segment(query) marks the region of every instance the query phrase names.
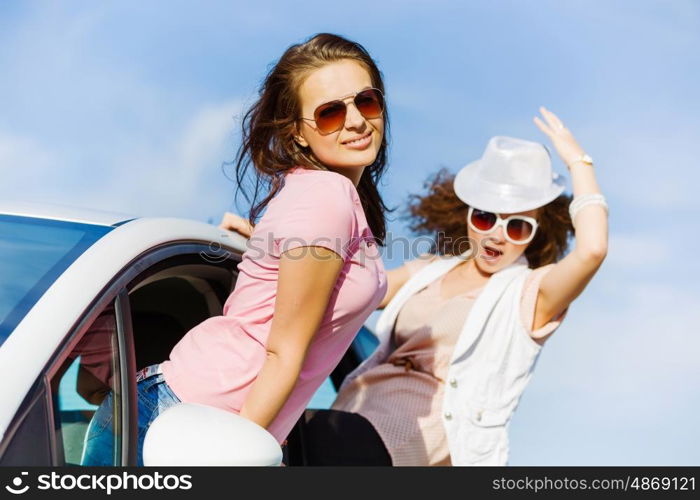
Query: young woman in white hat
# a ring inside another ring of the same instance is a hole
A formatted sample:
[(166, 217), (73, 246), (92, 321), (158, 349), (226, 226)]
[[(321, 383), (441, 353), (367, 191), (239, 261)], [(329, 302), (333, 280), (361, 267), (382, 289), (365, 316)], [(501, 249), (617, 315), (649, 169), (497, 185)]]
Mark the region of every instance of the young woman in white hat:
[[(548, 152), (542, 144), (505, 137), (492, 137), (481, 159), (467, 165), (454, 177), (441, 170), (433, 179), (427, 195), (413, 197), (410, 206), (414, 232), (435, 235), (435, 254), (421, 257), (388, 272), (388, 290), (380, 306), (384, 310), (377, 323), (376, 334), (381, 342), (375, 352), (345, 379), (331, 410), (306, 411), (302, 430), (307, 465), (505, 465), (508, 459), (507, 427), (520, 398), (529, 381), (542, 346), (560, 324), (571, 302), (579, 296), (601, 265), (607, 253), (607, 206), (597, 183), (592, 161), (556, 115), (541, 107), (543, 120), (537, 117), (534, 122), (548, 136), (571, 174), (574, 198), (563, 194), (563, 179), (553, 172)], [(232, 215), (221, 226), (247, 232)], [(574, 248), (564, 257), (572, 231), (576, 236)], [(363, 439), (357, 439), (355, 429), (360, 429)], [(367, 428), (376, 433), (370, 440)]]

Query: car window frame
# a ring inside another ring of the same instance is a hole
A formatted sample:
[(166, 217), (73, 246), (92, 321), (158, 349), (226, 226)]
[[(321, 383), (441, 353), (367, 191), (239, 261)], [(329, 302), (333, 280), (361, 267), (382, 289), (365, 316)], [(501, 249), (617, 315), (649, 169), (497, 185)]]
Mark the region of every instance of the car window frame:
[[(128, 375), (129, 366), (135, 366), (133, 348), (131, 354), (128, 349), (130, 342), (122, 337), (131, 336), (130, 321), (130, 312), (127, 299), (126, 308), (123, 304), (123, 286), (115, 292), (109, 291), (96, 298), (66, 336), (55, 352), (45, 369), (42, 376), (46, 388), (47, 408), (50, 422), (55, 422), (56, 411), (51, 392), (51, 381), (57, 374), (63, 364), (98, 317), (109, 305), (114, 304), (115, 324), (117, 334), (119, 377), (114, 379), (118, 383), (121, 394), (120, 409), (121, 422), (119, 424), (121, 435), (120, 465), (128, 465), (131, 453), (130, 447), (133, 440), (129, 423), (125, 423), (125, 417), (130, 418), (132, 412), (131, 407), (136, 405), (135, 383), (132, 391), (131, 384)], [(50, 442), (52, 454), (52, 466), (64, 466), (64, 451), (61, 444), (62, 439), (57, 436), (55, 425), (50, 425)]]
[[(135, 372), (135, 354), (131, 312), (128, 293), (141, 281), (147, 277), (171, 266), (170, 262), (173, 258), (198, 256), (204, 264), (215, 266), (232, 266), (235, 270), (241, 259), (241, 252), (233, 248), (221, 248), (227, 252), (225, 258), (215, 261), (207, 260), (204, 256), (211, 253), (211, 242), (189, 240), (160, 245), (142, 253), (126, 264), (122, 269), (92, 302), (55, 349), (41, 376), (49, 389), (46, 394), (49, 421), (54, 421), (54, 406), (51, 400), (50, 381), (63, 363), (95, 320), (108, 304), (114, 301), (120, 357), (120, 380), (122, 392), (121, 411), (122, 418), (121, 441), (121, 466), (136, 466), (138, 431), (138, 411)], [(53, 466), (61, 464), (63, 457), (63, 450), (59, 450), (55, 427), (50, 425), (50, 442)], [(120, 353), (124, 348), (124, 356)]]

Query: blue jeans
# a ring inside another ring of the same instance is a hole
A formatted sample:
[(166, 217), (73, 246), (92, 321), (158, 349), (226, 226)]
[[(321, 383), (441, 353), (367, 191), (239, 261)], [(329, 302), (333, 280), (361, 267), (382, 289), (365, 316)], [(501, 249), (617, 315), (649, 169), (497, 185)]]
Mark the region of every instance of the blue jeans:
[[(164, 380), (163, 374), (157, 373), (158, 365), (152, 365), (141, 370), (137, 374), (138, 430), (137, 466), (143, 466), (143, 444), (146, 433), (150, 425), (158, 415), (168, 408), (181, 402)], [(116, 465), (113, 458), (114, 454), (113, 408), (113, 393), (110, 391), (95, 413), (89, 425), (86, 433), (81, 465), (90, 466), (109, 466)]]

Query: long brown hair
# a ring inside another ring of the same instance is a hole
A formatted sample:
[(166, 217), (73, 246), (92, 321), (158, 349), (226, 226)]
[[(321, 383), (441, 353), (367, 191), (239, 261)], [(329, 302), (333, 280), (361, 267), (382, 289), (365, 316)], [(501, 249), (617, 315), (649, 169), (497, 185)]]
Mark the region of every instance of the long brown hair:
[[(301, 112), (299, 88), (310, 72), (332, 62), (347, 59), (356, 61), (368, 71), (373, 87), (385, 92), (381, 73), (368, 52), (359, 44), (336, 35), (321, 32), (302, 43), (290, 46), (268, 73), (261, 85), (258, 99), (244, 116), (242, 124), (242, 142), (235, 159), (237, 184), (236, 197), (240, 189), (251, 204), (249, 220), (253, 224), (270, 201), (281, 188), (285, 172), (296, 166), (328, 170), (313, 154), (309, 148), (302, 147), (294, 141), (294, 135)], [(357, 189), (370, 228), (378, 243), (383, 244), (386, 233), (385, 214), (388, 210), (377, 189), (377, 185), (387, 165), (387, 152), (389, 141), (389, 119), (385, 105), (383, 138), (375, 161), (363, 170)], [(255, 175), (252, 198), (242, 187), (248, 168), (252, 164)], [(258, 201), (258, 197), (264, 188), (267, 192), (263, 199)]]
[[(444, 255), (457, 255), (467, 250), (469, 243), (467, 238), (468, 230), (466, 218), (469, 207), (456, 196), (453, 187), (455, 175), (443, 168), (428, 178), (423, 187), (428, 191), (424, 194), (410, 194), (405, 217), (409, 222), (409, 227), (415, 234), (431, 236), (433, 240), (431, 252)], [(538, 231), (524, 252), (530, 268), (535, 268), (558, 261), (567, 250), (569, 236), (574, 234), (568, 210), (572, 197), (563, 194), (537, 211)]]

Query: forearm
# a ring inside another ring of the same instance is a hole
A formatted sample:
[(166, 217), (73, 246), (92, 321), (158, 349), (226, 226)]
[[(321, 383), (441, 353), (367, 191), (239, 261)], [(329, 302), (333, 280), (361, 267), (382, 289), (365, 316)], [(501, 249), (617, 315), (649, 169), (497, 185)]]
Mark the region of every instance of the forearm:
[(570, 165), (567, 165), (572, 179), (572, 188), (574, 197), (581, 196), (587, 194), (600, 194), (601, 192), (596, 177), (595, 170), (595, 166), (586, 164), (582, 162), (572, 161)]
[(94, 405), (99, 405), (111, 389), (88, 370), (81, 365), (80, 364), (76, 385), (76, 392), (88, 402)]
[(265, 428), (269, 426), (276, 417), (286, 402), (296, 383), (301, 370), (302, 363), (296, 360), (282, 357), (273, 353), (269, 353), (240, 411), (240, 415), (252, 421)]
[[(575, 225), (575, 246), (573, 251), (582, 258), (601, 262), (607, 253), (608, 225), (608, 219), (607, 212), (602, 205), (589, 205), (579, 211), (576, 216)], [(574, 198), (590, 194), (601, 194), (595, 174), (595, 167), (581, 162), (572, 162), (569, 168), (572, 179)]]
[(299, 247), (283, 253), (281, 257), (274, 312), (269, 336), (266, 343), (267, 355), (262, 367), (245, 400), (240, 414), (266, 428), (273, 421), (288, 399), (298, 379), (309, 348), (320, 327), (343, 264), (343, 259), (330, 249), (316, 247), (314, 252), (309, 252), (307, 247)]

